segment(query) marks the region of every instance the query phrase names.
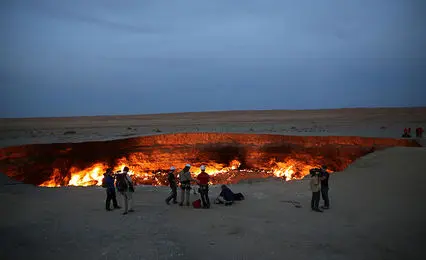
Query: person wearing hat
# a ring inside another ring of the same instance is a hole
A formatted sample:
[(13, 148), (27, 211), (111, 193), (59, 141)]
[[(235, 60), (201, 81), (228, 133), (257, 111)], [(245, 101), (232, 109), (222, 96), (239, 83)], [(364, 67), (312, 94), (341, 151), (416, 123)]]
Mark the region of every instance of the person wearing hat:
[(107, 193), (106, 201), (106, 205), (105, 203), (106, 209), (107, 211), (111, 211), (110, 205), (112, 200), (114, 209), (118, 209), (120, 208), (118, 205), (116, 197), (116, 193), (115, 189), (114, 184), (115, 179), (112, 173), (113, 172), (111, 168), (108, 168), (104, 174), (103, 185), (106, 189), (106, 195)]
[(187, 206), (190, 206), (190, 195), (191, 185), (191, 181), (195, 181), (194, 180), (191, 176), (190, 169), (191, 165), (190, 164), (186, 164), (184, 168), (179, 174), (179, 178), (181, 186), (181, 203), (178, 205), (183, 206), (183, 205), (185, 202)]
[(174, 172), (175, 172), (175, 168), (176, 167), (172, 166), (168, 174), (168, 179), (169, 185), (171, 189), (171, 193), (166, 199), (166, 204), (168, 204), (169, 205), (171, 200), (173, 199), (173, 203), (176, 204), (177, 202), (177, 187), (176, 178)]
[(205, 171), (207, 166), (203, 165), (199, 168), (201, 169), (201, 173), (197, 176), (197, 182), (199, 186), (199, 190), (201, 197), (202, 202), (203, 204), (203, 208), (210, 208), (210, 202), (208, 193), (209, 191), (209, 185), (210, 177)]

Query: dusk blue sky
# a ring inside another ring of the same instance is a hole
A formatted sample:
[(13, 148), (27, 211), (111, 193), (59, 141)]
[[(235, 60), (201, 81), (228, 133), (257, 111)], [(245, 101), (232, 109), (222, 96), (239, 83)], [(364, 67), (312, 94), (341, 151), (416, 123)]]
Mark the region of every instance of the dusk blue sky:
[(153, 1), (135, 0), (0, 0), (0, 117), (78, 116), (84, 115), (133, 114), (196, 111), (261, 109), (306, 109), (352, 107), (414, 106), (426, 106), (426, 0), (191, 0), (157, 0)]

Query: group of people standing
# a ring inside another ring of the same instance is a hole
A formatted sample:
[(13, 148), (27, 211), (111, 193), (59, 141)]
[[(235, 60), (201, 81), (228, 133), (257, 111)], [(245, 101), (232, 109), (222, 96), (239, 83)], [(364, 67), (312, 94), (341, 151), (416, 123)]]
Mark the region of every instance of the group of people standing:
[[(199, 187), (198, 191), (199, 191), (201, 197), (202, 207), (207, 209), (210, 208), (209, 189), (210, 176), (206, 171), (206, 166), (203, 165), (200, 167), (201, 171), (194, 180), (191, 175), (190, 170), (191, 166), (190, 164), (186, 164), (183, 170), (176, 177), (175, 174), (176, 167), (172, 166), (168, 174), (168, 180), (171, 190), (171, 194), (166, 198), (165, 202), (169, 205), (171, 201), (175, 204), (177, 204), (177, 196), (178, 182), (180, 183), (181, 197), (180, 206), (190, 206), (190, 201), (191, 183), (197, 183)], [(128, 173), (129, 171), (129, 167), (124, 167), (122, 172), (113, 173), (112, 168), (107, 169), (102, 181), (102, 187), (106, 188), (106, 194), (107, 194), (105, 207), (107, 211), (111, 211), (111, 201), (113, 205), (113, 209), (118, 209), (122, 208), (118, 204), (116, 196), (116, 189), (123, 199), (124, 209), (123, 216), (134, 211), (134, 199), (133, 201), (134, 185), (131, 177)], [(241, 200), (245, 197), (240, 193), (235, 194), (225, 185), (221, 185), (221, 193), (214, 203), (230, 205), (236, 200)]]
[(114, 209), (119, 209), (122, 208), (118, 205), (116, 197), (116, 187), (118, 192), (119, 192), (123, 199), (124, 209), (123, 215), (125, 215), (129, 212), (134, 212), (134, 199), (133, 201), (134, 186), (131, 178), (129, 174), (128, 175), (129, 169), (128, 167), (124, 167), (122, 172), (114, 173), (111, 168), (107, 169), (106, 173), (104, 173), (104, 177), (102, 181), (102, 187), (106, 188), (107, 197), (105, 206), (107, 211), (111, 211), (111, 201), (113, 204)]
[[(178, 175), (180, 184), (181, 192), (181, 199), (180, 206), (187, 205), (185, 206), (190, 206), (190, 200), (191, 182), (196, 182), (199, 186), (199, 191), (202, 201), (203, 208), (210, 208), (210, 202), (208, 193), (209, 191), (209, 186), (210, 176), (205, 172), (206, 168), (203, 164), (200, 168), (201, 172), (196, 179), (193, 179), (190, 172), (191, 164), (186, 164), (184, 168)], [(170, 169), (168, 176), (169, 185), (171, 189), (171, 195), (165, 199), (166, 203), (169, 204), (172, 199), (174, 204), (177, 204), (177, 179), (175, 175), (175, 168), (173, 165)]]
[[(315, 168), (310, 170), (311, 177), (310, 182), (310, 188), (312, 192), (311, 207), (312, 210), (318, 212), (323, 212), (322, 208), (323, 209), (330, 209), (330, 203), (328, 194), (329, 190), (329, 174), (325, 165), (320, 168)], [(321, 195), (324, 201), (324, 205), (320, 209), (319, 205), (321, 197)]]
[[(210, 177), (206, 170), (205, 164), (200, 167), (201, 173), (196, 176), (195, 180), (191, 175), (190, 170), (191, 166), (190, 164), (186, 164), (183, 170), (176, 177), (175, 172), (176, 168), (172, 166), (168, 174), (168, 180), (171, 191), (170, 195), (164, 200), (169, 205), (171, 200), (175, 204), (177, 204), (177, 196), (178, 180), (180, 184), (181, 194), (180, 206), (190, 206), (190, 197), (192, 186), (191, 188), (191, 183), (197, 183), (199, 187), (198, 189), (201, 199), (202, 207), (206, 209), (210, 208), (209, 187)], [(221, 193), (215, 201), (215, 203), (221, 204), (230, 205), (236, 200), (240, 200), (243, 199), (242, 194), (235, 194), (225, 185), (221, 185)]]
[[(201, 197), (202, 207), (206, 209), (210, 208), (209, 189), (210, 176), (206, 171), (206, 166), (202, 165), (200, 168), (201, 172), (196, 178), (192, 178), (190, 171), (191, 165), (187, 163), (182, 171), (176, 176), (175, 174), (176, 168), (172, 166), (168, 174), (168, 180), (171, 191), (170, 195), (164, 201), (169, 205), (171, 201), (175, 204), (178, 203), (177, 198), (178, 180), (180, 184), (181, 194), (180, 206), (190, 206), (191, 183), (197, 183), (199, 187), (198, 191)], [(107, 197), (105, 206), (107, 211), (111, 211), (111, 201), (113, 204), (113, 208), (118, 209), (122, 208), (117, 204), (116, 189), (123, 198), (124, 210), (123, 215), (133, 212), (134, 202), (133, 198), (134, 188), (133, 182), (128, 173), (130, 168), (124, 167), (122, 172), (113, 173), (111, 167), (107, 170), (102, 181), (102, 187), (106, 188)], [(320, 168), (315, 168), (310, 170), (311, 177), (310, 186), (312, 192), (311, 209), (317, 212), (322, 212), (322, 209), (329, 209), (330, 205), (328, 194), (329, 188), (328, 182), (329, 178), (329, 174), (325, 165)], [(233, 193), (230, 188), (225, 185), (221, 185), (221, 192), (215, 200), (217, 204), (231, 205), (235, 200), (244, 200), (244, 196), (240, 193)], [(320, 210), (319, 203), (322, 195), (324, 203)]]
[[(423, 138), (424, 129), (421, 127), (419, 127), (415, 129), (416, 134), (416, 138)], [(403, 132), (402, 137), (407, 138), (411, 138), (411, 128), (404, 128), (404, 134)]]

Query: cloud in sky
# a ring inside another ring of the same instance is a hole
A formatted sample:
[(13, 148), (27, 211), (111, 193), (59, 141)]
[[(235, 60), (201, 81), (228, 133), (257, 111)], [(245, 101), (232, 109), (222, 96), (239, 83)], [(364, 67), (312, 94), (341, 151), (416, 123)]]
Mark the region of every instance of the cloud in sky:
[(0, 85), (2, 90), (0, 110), (0, 117), (55, 116), (151, 113), (240, 109), (299, 109), (368, 106), (425, 106), (426, 86), (426, 35), (425, 0), (361, 0), (357, 1), (311, 0), (292, 1), (288, 0), (238, 0), (230, 1), (220, 0), (142, 1), (80, 0), (66, 1), (44, 0), (8, 0), (0, 3)]

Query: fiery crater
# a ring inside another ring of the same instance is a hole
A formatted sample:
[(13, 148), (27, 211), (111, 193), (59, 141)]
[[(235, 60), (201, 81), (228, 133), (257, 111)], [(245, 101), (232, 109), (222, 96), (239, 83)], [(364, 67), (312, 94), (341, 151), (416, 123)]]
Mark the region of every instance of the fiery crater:
[(212, 177), (212, 183), (236, 183), (243, 179), (269, 177), (279, 177), (287, 180), (300, 179), (309, 173), (309, 169), (326, 164), (331, 171), (341, 171), (356, 159), (373, 151), (395, 146), (421, 146), (414, 141), (399, 139), (332, 136), (292, 136), (261, 134), (202, 133), (178, 133), (99, 142), (43, 144), (27, 145), (0, 149), (0, 171), (17, 180), (26, 183), (47, 187), (100, 185), (106, 168), (111, 167), (117, 171), (128, 165), (137, 184), (160, 185), (167, 185), (166, 176), (170, 165), (181, 169), (187, 162), (192, 164), (191, 172), (196, 175), (200, 172), (199, 167), (203, 164), (207, 166), (207, 171)]

